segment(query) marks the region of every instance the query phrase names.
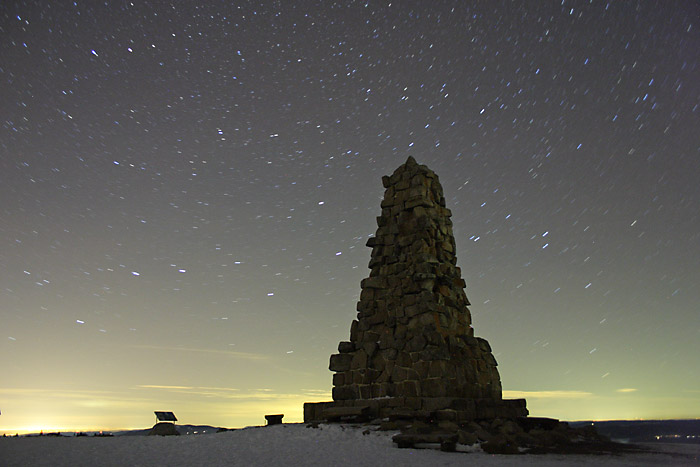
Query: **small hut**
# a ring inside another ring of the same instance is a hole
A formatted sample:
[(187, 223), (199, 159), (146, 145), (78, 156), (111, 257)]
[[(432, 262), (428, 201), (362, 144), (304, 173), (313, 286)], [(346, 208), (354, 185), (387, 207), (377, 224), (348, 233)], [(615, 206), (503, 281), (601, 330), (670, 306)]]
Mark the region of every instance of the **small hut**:
[(175, 426), (175, 422), (178, 421), (173, 412), (161, 411), (155, 411), (154, 414), (155, 414), (157, 423), (155, 424), (149, 432), (148, 435), (159, 435), (163, 436), (174, 435), (180, 435)]

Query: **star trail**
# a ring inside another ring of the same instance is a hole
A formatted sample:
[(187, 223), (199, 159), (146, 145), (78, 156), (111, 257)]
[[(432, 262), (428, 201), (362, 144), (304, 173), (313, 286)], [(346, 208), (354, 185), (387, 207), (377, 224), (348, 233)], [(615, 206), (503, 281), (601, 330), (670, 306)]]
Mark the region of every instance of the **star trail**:
[(466, 282), (475, 332), (492, 343), (506, 397), (526, 397), (532, 415), (565, 419), (700, 418), (700, 183), (700, 5), (694, 1), (561, 1), (405, 2), (372, 1), (226, 2), (5, 2), (0, 8), (0, 385), (0, 431), (12, 433), (39, 428), (104, 429), (150, 426), (153, 410), (173, 410), (182, 422), (235, 427), (263, 423), (263, 413), (286, 413), (285, 421), (301, 420), (302, 402), (328, 399), (332, 382), (327, 360), (348, 333), (371, 252), (364, 244), (374, 234), (383, 190), (381, 180), (410, 156), (438, 173), (454, 223), (458, 260)]

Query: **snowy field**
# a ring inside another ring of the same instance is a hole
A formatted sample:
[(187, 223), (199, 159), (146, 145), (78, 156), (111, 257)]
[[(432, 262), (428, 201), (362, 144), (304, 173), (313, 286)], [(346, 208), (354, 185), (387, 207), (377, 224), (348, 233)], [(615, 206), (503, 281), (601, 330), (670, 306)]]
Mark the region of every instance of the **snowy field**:
[(653, 445), (657, 453), (614, 455), (489, 455), (479, 449), (457, 446), (472, 451), (449, 453), (426, 449), (398, 449), (391, 441), (392, 432), (363, 432), (367, 429), (337, 425), (322, 425), (318, 428), (308, 428), (303, 424), (286, 424), (267, 427), (255, 427), (215, 434), (175, 437), (141, 436), (91, 437), (38, 437), (0, 438), (0, 466), (146, 466), (157, 465), (180, 466), (247, 466), (256, 465), (279, 466), (455, 466), (459, 465), (482, 466), (495, 466), (608, 465), (615, 466), (700, 465), (700, 445), (675, 444)]

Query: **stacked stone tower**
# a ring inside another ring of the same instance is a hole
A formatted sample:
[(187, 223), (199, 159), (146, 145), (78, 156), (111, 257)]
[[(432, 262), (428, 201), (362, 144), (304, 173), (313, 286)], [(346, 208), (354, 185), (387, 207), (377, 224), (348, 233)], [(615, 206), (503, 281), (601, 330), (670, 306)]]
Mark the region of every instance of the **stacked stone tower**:
[(528, 415), (524, 400), (503, 401), (497, 363), (486, 340), (474, 336), (461, 271), (456, 265), (455, 244), (450, 216), (437, 175), (410, 157), (393, 174), (382, 179), (385, 190), (376, 235), (368, 240), (367, 246), (372, 248), (369, 277), (362, 281), (357, 320), (352, 322), (349, 341), (339, 343), (339, 353), (331, 356), (329, 369), (333, 372), (333, 402), (305, 404), (305, 421), (318, 420), (354, 415), (373, 417), (399, 416), (430, 419), (439, 411), (453, 412), (450, 418), (462, 421), (497, 417), (510, 418)]

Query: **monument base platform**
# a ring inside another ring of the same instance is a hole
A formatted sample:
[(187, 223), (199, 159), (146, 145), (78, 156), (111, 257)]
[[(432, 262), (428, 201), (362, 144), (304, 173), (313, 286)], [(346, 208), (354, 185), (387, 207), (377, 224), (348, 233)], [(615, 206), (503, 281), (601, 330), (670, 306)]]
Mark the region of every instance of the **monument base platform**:
[(529, 412), (526, 407), (526, 399), (497, 400), (493, 399), (470, 399), (443, 397), (385, 397), (381, 398), (346, 400), (310, 403), (304, 403), (304, 421), (308, 422), (373, 420), (378, 418), (399, 419), (447, 420), (459, 423), (482, 420), (505, 419), (514, 419), (527, 416)]

